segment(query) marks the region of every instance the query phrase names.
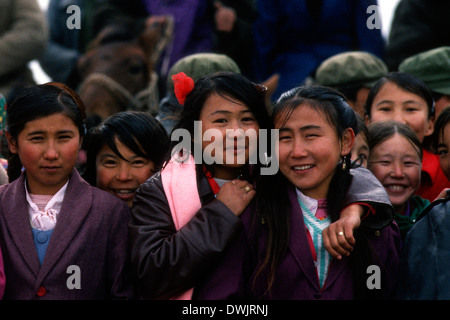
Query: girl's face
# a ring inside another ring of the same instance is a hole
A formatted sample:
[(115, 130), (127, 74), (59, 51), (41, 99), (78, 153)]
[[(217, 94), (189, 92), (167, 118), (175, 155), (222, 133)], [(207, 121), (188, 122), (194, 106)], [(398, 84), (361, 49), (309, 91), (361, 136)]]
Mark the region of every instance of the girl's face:
[(449, 122), (443, 127), (442, 132), (439, 133), (437, 151), (439, 155), (440, 163), (440, 165), (447, 178), (450, 179), (450, 156), (448, 152), (449, 152), (450, 148), (450, 122)]
[(371, 112), (370, 123), (389, 120), (400, 122), (406, 124), (411, 127), (422, 143), (424, 137), (432, 134), (433, 130), (433, 119), (428, 117), (428, 107), (426, 101), (416, 94), (404, 90), (392, 82), (387, 82), (382, 87), (373, 101), (371, 108)]
[(81, 145), (81, 141), (78, 128), (70, 118), (61, 113), (57, 113), (45, 117), (27, 122), (22, 131), (15, 140), (7, 133), (9, 148), (12, 153), (17, 153), (27, 174), (27, 181), (30, 193), (44, 195), (54, 195), (68, 180), (77, 160), (78, 151)]
[(307, 196), (317, 199), (326, 198), (330, 182), (338, 164), (343, 156), (348, 154), (351, 150), (355, 138), (353, 130), (346, 129), (341, 140), (337, 135), (336, 129), (329, 124), (322, 113), (305, 104), (297, 107), (293, 112), (287, 122), (283, 125), (276, 119), (274, 128), (279, 129), (279, 167), (284, 176), (294, 185)]
[[(226, 99), (216, 94), (212, 94), (205, 102), (200, 114), (199, 119), (202, 124), (202, 144), (203, 156), (209, 155), (215, 159), (214, 177), (228, 180), (235, 179), (238, 175), (243, 165), (248, 162), (250, 155), (255, 153), (257, 149), (257, 138), (259, 134), (259, 125), (255, 117), (248, 107), (240, 102), (228, 97)], [(209, 134), (211, 138), (206, 138)]]
[(119, 152), (126, 160), (121, 158), (113, 152), (107, 144), (103, 145), (96, 158), (96, 171), (97, 187), (104, 190), (125, 201), (131, 208), (137, 188), (143, 183), (155, 172), (156, 168), (155, 164), (149, 159), (137, 155), (127, 147), (120, 142), (116, 137), (115, 143)]
[(401, 135), (396, 134), (381, 143), (371, 149), (368, 164), (368, 168), (382, 184), (388, 193), (389, 198), (397, 213), (402, 213), (405, 207), (407, 201), (416, 191), (420, 185), (421, 165), (420, 157), (417, 149), (408, 139)]

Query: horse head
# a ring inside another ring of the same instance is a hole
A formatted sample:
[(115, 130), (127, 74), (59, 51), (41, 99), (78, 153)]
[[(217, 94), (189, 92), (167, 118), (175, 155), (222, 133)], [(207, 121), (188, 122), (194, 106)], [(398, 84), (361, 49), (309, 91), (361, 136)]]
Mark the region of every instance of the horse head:
[(157, 115), (159, 98), (157, 82), (159, 77), (153, 68), (158, 57), (157, 52), (161, 46), (161, 42), (169, 36), (164, 33), (163, 24), (155, 24), (150, 27), (146, 26), (141, 33), (136, 33), (133, 28), (117, 25), (105, 27), (94, 40), (84, 55), (78, 60), (78, 73), (81, 79), (81, 83), (78, 91), (86, 106), (87, 117), (96, 117), (102, 120), (115, 113), (126, 110), (134, 110), (147, 111), (154, 115)]

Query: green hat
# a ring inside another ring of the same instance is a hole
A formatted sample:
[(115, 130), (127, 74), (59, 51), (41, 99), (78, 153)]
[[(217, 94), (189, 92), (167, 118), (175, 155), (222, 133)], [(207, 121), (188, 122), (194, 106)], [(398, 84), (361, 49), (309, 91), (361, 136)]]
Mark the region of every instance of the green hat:
[(317, 84), (334, 88), (341, 88), (356, 85), (360, 85), (371, 88), (377, 80), (388, 73), (388, 69), (386, 65), (382, 60), (370, 53), (359, 51), (352, 51), (338, 54), (327, 59), (321, 63), (316, 72), (315, 79)]
[(450, 95), (450, 47), (441, 47), (423, 52), (407, 58), (401, 62), (398, 68), (399, 71), (411, 74), (415, 76), (424, 82), (428, 86), (431, 91), (446, 95)]
[(187, 76), (192, 78), (195, 81), (204, 76), (220, 71), (227, 71), (241, 74), (240, 69), (236, 63), (236, 62), (226, 55), (211, 53), (199, 53), (184, 57), (176, 62), (169, 71), (167, 79), (167, 88), (169, 92), (173, 92), (174, 87), (172, 79), (172, 76), (180, 72), (184, 72)]

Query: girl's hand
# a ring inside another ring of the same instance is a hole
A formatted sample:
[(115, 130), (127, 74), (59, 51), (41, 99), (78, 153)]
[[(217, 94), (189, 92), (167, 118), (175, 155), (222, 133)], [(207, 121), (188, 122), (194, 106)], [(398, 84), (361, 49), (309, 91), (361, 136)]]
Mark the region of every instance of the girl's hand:
[(359, 227), (361, 223), (361, 217), (363, 213), (363, 208), (359, 205), (354, 204), (347, 207), (341, 212), (340, 219), (324, 229), (322, 233), (323, 239), (323, 243), (327, 251), (336, 259), (341, 259), (343, 255), (348, 256), (351, 252), (355, 243), (355, 239), (352, 232)]
[(225, 183), (221, 188), (217, 195), (216, 199), (221, 201), (238, 217), (246, 208), (250, 203), (253, 198), (256, 194), (256, 192), (251, 184), (244, 180), (232, 180), (232, 181)]

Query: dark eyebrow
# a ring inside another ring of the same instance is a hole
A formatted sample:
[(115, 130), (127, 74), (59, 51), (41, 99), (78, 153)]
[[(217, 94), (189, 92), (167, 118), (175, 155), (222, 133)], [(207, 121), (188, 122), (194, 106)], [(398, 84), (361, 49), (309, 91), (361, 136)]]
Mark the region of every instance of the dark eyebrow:
[[(402, 102), (402, 105), (409, 104), (416, 104), (421, 105), (423, 104), (418, 101), (412, 100), (409, 100)], [(391, 100), (383, 100), (379, 102), (375, 105), (377, 106), (383, 104), (392, 104), (395, 102)]]
[[(28, 136), (33, 135), (45, 134), (46, 132), (42, 130), (36, 130), (31, 132), (30, 133), (29, 131)], [(58, 134), (70, 133), (74, 133), (74, 131), (70, 130), (62, 130), (60, 131), (55, 132)]]
[[(221, 114), (231, 114), (231, 112), (226, 110), (217, 110), (210, 114), (210, 115)], [(253, 112), (248, 109), (246, 110), (239, 111), (240, 114), (245, 113), (251, 113)]]
[[(321, 127), (316, 125), (306, 125), (308, 126), (304, 126), (298, 129), (301, 131), (312, 130), (312, 129), (319, 130), (321, 129)], [(294, 130), (288, 127), (283, 127), (278, 130), (281, 132), (292, 131)]]

